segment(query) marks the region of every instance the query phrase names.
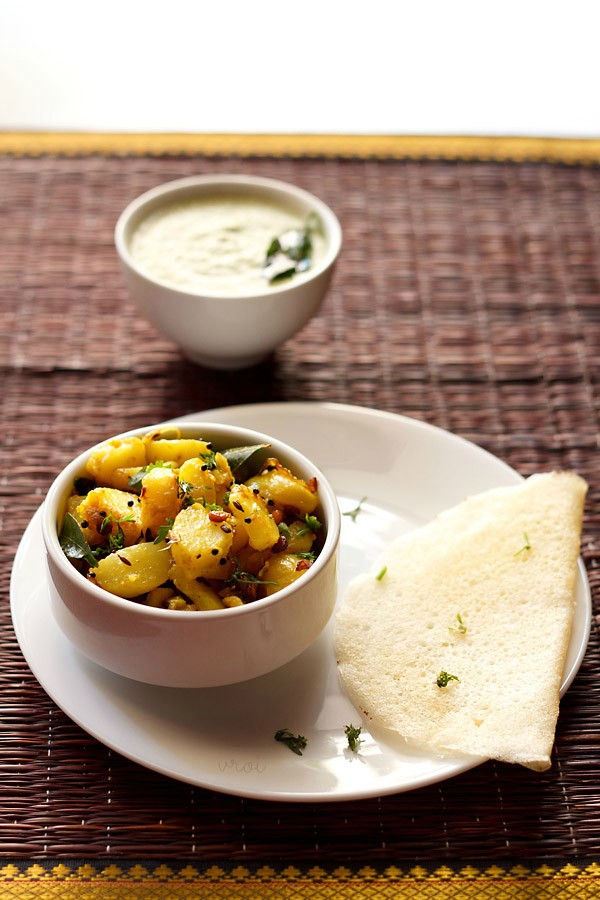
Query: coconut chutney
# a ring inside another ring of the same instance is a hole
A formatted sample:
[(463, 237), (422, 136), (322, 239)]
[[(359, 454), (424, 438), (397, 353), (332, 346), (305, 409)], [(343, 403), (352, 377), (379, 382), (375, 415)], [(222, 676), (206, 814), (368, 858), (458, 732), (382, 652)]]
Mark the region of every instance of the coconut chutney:
[[(270, 288), (263, 275), (266, 253), (273, 239), (289, 230), (305, 228), (307, 222), (284, 207), (254, 196), (228, 194), (192, 199), (160, 207), (144, 218), (131, 235), (129, 248), (132, 259), (144, 274), (170, 287), (200, 294), (205, 293), (239, 296), (248, 293), (258, 293)], [(312, 268), (324, 256), (326, 244), (322, 233), (312, 231)]]

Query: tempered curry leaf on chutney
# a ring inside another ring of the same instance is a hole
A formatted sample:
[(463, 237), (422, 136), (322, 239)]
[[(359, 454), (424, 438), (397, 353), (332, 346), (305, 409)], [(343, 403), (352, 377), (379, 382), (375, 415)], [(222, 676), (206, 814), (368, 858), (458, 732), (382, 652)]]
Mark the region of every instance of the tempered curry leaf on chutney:
[(296, 274), (306, 271), (312, 265), (313, 247), (312, 234), (319, 228), (319, 221), (316, 215), (311, 214), (308, 218), (304, 228), (290, 230), (273, 239), (268, 247), (263, 267), (263, 277), (272, 284), (291, 277)]

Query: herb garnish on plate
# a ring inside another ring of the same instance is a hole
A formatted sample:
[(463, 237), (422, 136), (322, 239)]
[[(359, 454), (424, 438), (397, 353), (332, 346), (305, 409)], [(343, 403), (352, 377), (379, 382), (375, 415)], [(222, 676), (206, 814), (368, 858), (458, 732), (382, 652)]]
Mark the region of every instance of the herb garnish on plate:
[(288, 729), (280, 729), (275, 733), (274, 738), (277, 741), (284, 743), (293, 752), (298, 755), (302, 755), (302, 751), (306, 748), (308, 741), (303, 735), (295, 735)]
[(349, 749), (354, 752), (358, 752), (359, 747), (362, 742), (362, 738), (359, 738), (363, 727), (356, 727), (351, 724), (345, 727), (345, 732), (348, 742)]
[(449, 682), (454, 681), (460, 682), (460, 680), (457, 676), (450, 674), (446, 671), (442, 670), (439, 674), (436, 680), (437, 687), (444, 688), (448, 686)]

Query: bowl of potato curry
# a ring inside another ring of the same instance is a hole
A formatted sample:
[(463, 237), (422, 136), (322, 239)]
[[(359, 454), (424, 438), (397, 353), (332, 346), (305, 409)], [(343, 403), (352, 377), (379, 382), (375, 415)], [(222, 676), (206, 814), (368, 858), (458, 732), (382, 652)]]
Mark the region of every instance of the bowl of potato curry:
[(180, 687), (201, 687), (232, 683), (259, 676), (295, 658), (321, 633), (331, 614), (337, 594), (336, 559), (341, 519), (335, 496), (324, 474), (301, 454), (269, 435), (230, 426), (190, 422), (139, 429), (108, 439), (80, 455), (53, 481), (44, 506), (43, 530), (50, 577), (50, 599), (58, 625), (79, 650), (95, 662), (116, 673), (145, 682)]

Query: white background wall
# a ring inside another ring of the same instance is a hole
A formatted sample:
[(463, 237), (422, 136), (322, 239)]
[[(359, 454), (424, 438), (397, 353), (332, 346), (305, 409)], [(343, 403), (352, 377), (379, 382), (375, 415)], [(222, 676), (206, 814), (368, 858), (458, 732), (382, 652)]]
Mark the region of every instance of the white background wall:
[(136, 0), (0, 0), (0, 128), (128, 131), (511, 134), (598, 137), (600, 133), (600, 0), (497, 0), (395, 0), (228, 0), (161, 0), (155, 3)]

